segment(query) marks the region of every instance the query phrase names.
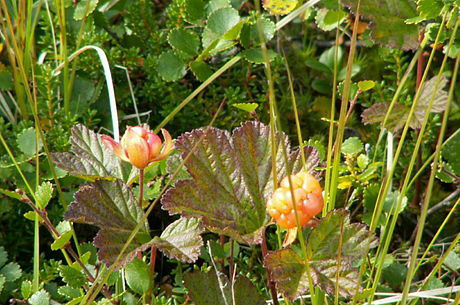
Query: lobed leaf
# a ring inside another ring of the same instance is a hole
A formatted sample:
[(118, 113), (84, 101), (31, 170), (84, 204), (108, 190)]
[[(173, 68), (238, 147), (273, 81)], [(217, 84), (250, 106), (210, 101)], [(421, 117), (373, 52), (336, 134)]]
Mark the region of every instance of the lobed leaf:
[(58, 167), (67, 171), (72, 175), (92, 180), (100, 178), (107, 178), (111, 179), (116, 178), (124, 179), (128, 177), (131, 166), (127, 163), (124, 163), (103, 144), (99, 135), (82, 125), (76, 125), (71, 132), (71, 153), (53, 153), (52, 158)]
[(364, 148), (364, 146), (360, 139), (357, 137), (348, 137), (343, 143), (341, 148), (341, 152), (346, 155), (352, 155), (360, 153)]
[[(426, 111), (432, 98), (434, 98), (433, 100), (431, 112), (434, 113), (439, 113), (444, 111), (448, 98), (448, 94), (444, 89), (448, 82), (446, 76), (441, 76), (440, 82), (434, 97), (433, 96), (437, 80), (437, 75), (426, 82), (423, 87), (419, 100), (415, 108), (410, 127), (414, 129), (420, 129), (422, 125)], [(403, 127), (410, 113), (410, 107), (396, 103), (395, 104), (387, 120), (385, 127), (395, 132)], [(385, 116), (389, 109), (390, 103), (385, 102), (376, 104), (362, 112), (362, 117), (364, 124), (371, 124), (385, 121), (384, 120)]]
[(445, 144), (441, 152), (443, 157), (448, 163), (453, 173), (454, 173), (458, 176), (460, 176), (460, 133), (457, 133), (454, 137), (450, 138)]
[(37, 205), (39, 209), (45, 209), (49, 202), (52, 197), (53, 191), (53, 187), (51, 183), (49, 182), (43, 182), (37, 189), (35, 193), (35, 197), (37, 201)]
[(211, 68), (211, 66), (206, 63), (202, 61), (194, 61), (190, 66), (191, 71), (192, 71), (196, 78), (200, 81), (204, 81), (210, 77), (213, 73), (213, 71)]
[(28, 299), (32, 293), (33, 290), (32, 283), (30, 280), (24, 280), (26, 281), (22, 281), (21, 286), (21, 294), (24, 299)]
[(8, 281), (14, 281), (20, 278), (22, 274), (22, 271), (19, 265), (18, 264), (14, 262), (11, 262), (7, 264), (0, 269), (0, 274), (4, 276), (7, 282)]
[(443, 7), (443, 2), (439, 0), (418, 0), (417, 5), (417, 9), (421, 17), (425, 19), (434, 19), (440, 16), (441, 11)]
[[(408, 116), (410, 109), (406, 106), (399, 104), (395, 103), (391, 113), (388, 117), (385, 127), (394, 132), (398, 131), (399, 129), (403, 128)], [(375, 104), (362, 112), (361, 116), (364, 124), (368, 124), (383, 123), (385, 116), (389, 109), (390, 103), (386, 102)]]
[(58, 288), (58, 294), (65, 297), (67, 300), (71, 300), (79, 297), (83, 294), (82, 293), (80, 290), (80, 289), (68, 286), (62, 286)]
[[(184, 285), (188, 290), (192, 301), (197, 305), (224, 305), (228, 304), (241, 305), (261, 305), (265, 304), (265, 300), (259, 295), (257, 289), (251, 281), (245, 277), (241, 276), (237, 276), (233, 285), (228, 279), (227, 277), (218, 271), (213, 271), (206, 273), (200, 271), (196, 271), (191, 273), (187, 273), (183, 275)], [(233, 300), (232, 294), (236, 298)], [(220, 279), (220, 283), (219, 284), (218, 275)]]
[(28, 303), (31, 305), (49, 305), (50, 303), (50, 296), (48, 292), (42, 289), (36, 292), (29, 298)]
[[(265, 60), (264, 55), (262, 49), (258, 48), (251, 48), (253, 49), (248, 49), (241, 52), (241, 56), (242, 56), (248, 61), (252, 63), (261, 64), (265, 63)], [(278, 55), (275, 51), (271, 50), (267, 50), (268, 61), (270, 62), (274, 60), (277, 56)]]
[[(265, 207), (266, 201), (273, 192), (272, 161), (272, 143), (270, 135), (270, 128), (259, 122), (249, 122), (234, 131), (232, 137), (228, 132), (209, 127), (194, 130), (179, 137), (175, 144), (183, 159), (192, 151), (185, 164), (192, 179), (178, 181), (173, 188), (167, 191), (162, 198), (163, 209), (168, 210), (170, 214), (180, 214), (186, 217), (199, 217), (208, 230), (220, 234), (227, 235), (242, 243), (256, 244), (261, 241), (261, 229), (269, 222)], [(301, 169), (300, 152), (291, 153), (286, 136), (280, 132), (276, 136), (276, 160), (278, 181), (286, 175), (286, 166), (281, 145), (285, 145), (289, 156), (289, 165), (294, 173)], [(306, 170), (313, 172), (314, 168), (319, 165), (319, 158), (317, 150), (311, 147), (305, 147), (308, 158)]]
[[(121, 180), (117, 179), (114, 182), (101, 180), (83, 185), (75, 195), (75, 200), (68, 208), (65, 214), (65, 220), (90, 224), (98, 226), (100, 229), (94, 240), (95, 246), (99, 248), (98, 255), (100, 260), (109, 265), (113, 263), (132, 232), (143, 215), (143, 211), (138, 205), (131, 191)], [(118, 268), (130, 261), (134, 256), (136, 251), (142, 247), (146, 247), (151, 240), (148, 229), (148, 224), (144, 223), (132, 242), (129, 246)]]
[[(315, 286), (319, 286), (324, 292), (332, 295), (335, 291), (337, 281), (340, 296), (352, 296), (356, 290), (359, 273), (357, 268), (352, 265), (356, 260), (361, 259), (368, 249), (376, 246), (376, 237), (361, 224), (350, 224), (348, 212), (344, 210), (335, 210), (325, 216), (317, 227), (313, 229), (308, 239), (307, 248), (307, 256), (305, 260), (292, 249), (288, 248), (270, 253), (265, 258), (265, 264), (272, 273), (273, 278), (280, 292), (285, 293), (287, 297), (293, 299), (309, 290), (309, 273)], [(340, 261), (338, 258), (340, 252)]]
[(169, 33), (168, 37), (168, 41), (171, 46), (177, 51), (184, 55), (188, 58), (193, 57), (198, 55), (198, 51), (200, 46), (200, 41), (197, 35), (193, 31), (185, 29), (174, 29)]
[[(398, 48), (406, 50), (411, 49), (416, 49), (418, 46), (418, 26), (411, 24), (406, 24), (405, 20), (418, 16), (417, 15), (414, 1), (408, 0), (360, 0), (360, 13), (363, 17), (372, 21), (370, 28), (372, 33), (372, 37), (376, 42), (385, 47), (394, 48)], [(353, 13), (356, 13), (358, 0), (341, 0), (342, 4), (350, 8)]]
[(189, 1), (185, 1), (185, 12), (186, 16), (185, 17), (188, 22), (194, 24), (198, 25), (202, 25), (202, 21), (205, 17), (205, 4), (203, 0), (187, 0)]
[(156, 69), (160, 76), (166, 81), (175, 81), (181, 78), (185, 75), (186, 71), (186, 66), (182, 59), (173, 52), (172, 51), (168, 51), (162, 53), (158, 58), (158, 63)]
[(191, 263), (195, 262), (198, 259), (203, 241), (200, 234), (205, 230), (202, 227), (199, 219), (193, 218), (180, 218), (168, 226), (162, 233), (160, 237), (154, 237), (153, 244), (157, 246), (167, 257)]
[(85, 274), (81, 271), (74, 268), (70, 266), (60, 266), (59, 270), (60, 276), (61, 276), (63, 281), (69, 285), (70, 287), (77, 288), (81, 287), (86, 284), (87, 284), (87, 280)]
[(36, 130), (32, 127), (25, 129), (17, 135), (16, 142), (17, 140), (18, 147), (25, 155), (30, 157), (31, 156), (35, 155), (37, 152), (37, 147), (39, 153), (43, 146), (40, 136), (38, 139), (38, 148), (37, 145)]
[(448, 82), (447, 78), (443, 75), (442, 75), (435, 94), (434, 90), (438, 79), (437, 75), (424, 83), (421, 94), (418, 102), (414, 111), (414, 117), (411, 123), (411, 128), (421, 128), (426, 111), (429, 105), (431, 99), (433, 98), (431, 113), (440, 113), (444, 111), (448, 101), (448, 93), (444, 89)]
[(79, 1), (76, 8), (75, 7), (74, 15), (74, 19), (77, 20), (81, 20), (85, 18), (91, 14), (96, 8), (99, 1), (100, 0), (82, 0), (80, 1)]

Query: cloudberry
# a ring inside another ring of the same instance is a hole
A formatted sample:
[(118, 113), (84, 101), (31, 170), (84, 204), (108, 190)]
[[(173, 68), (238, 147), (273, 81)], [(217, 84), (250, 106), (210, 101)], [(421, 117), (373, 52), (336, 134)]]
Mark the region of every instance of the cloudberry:
[(288, 177), (286, 177), (281, 181), (279, 189), (278, 187), (272, 196), (267, 202), (267, 209), (270, 216), (274, 218), (278, 225), (286, 229), (297, 227), (294, 206), (296, 206), (299, 222), (301, 226), (305, 225), (308, 221), (322, 210), (323, 206), (322, 189), (317, 178), (306, 172), (301, 172), (290, 176), (294, 196), (292, 196)]

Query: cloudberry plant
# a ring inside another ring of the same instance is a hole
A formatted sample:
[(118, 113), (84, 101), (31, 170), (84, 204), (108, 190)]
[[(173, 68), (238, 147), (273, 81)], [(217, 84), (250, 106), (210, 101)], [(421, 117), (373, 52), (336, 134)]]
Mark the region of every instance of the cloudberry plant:
[(274, 219), (280, 227), (287, 229), (297, 227), (296, 218), (294, 206), (294, 202), (296, 207), (300, 225), (305, 225), (308, 221), (322, 210), (323, 206), (322, 189), (317, 179), (312, 175), (306, 172), (302, 172), (290, 176), (292, 185), (293, 195), (291, 193), (289, 178), (285, 177), (281, 182), (280, 187), (275, 190), (271, 199), (267, 200), (267, 209), (270, 216), (274, 218)]

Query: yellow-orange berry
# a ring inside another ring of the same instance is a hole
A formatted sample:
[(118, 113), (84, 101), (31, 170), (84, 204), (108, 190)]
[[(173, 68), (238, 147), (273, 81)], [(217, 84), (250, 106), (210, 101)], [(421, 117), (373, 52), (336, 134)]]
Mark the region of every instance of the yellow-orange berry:
[[(313, 217), (321, 211), (323, 207), (322, 189), (317, 179), (307, 172), (302, 172), (295, 175), (291, 175), (292, 194), (288, 177), (286, 177), (282, 180), (279, 188), (277, 188), (272, 196), (267, 202), (267, 210), (270, 216), (283, 228), (289, 229), (297, 226), (296, 215), (296, 208), (299, 224), (303, 226)], [(292, 192), (294, 196), (293, 199)]]

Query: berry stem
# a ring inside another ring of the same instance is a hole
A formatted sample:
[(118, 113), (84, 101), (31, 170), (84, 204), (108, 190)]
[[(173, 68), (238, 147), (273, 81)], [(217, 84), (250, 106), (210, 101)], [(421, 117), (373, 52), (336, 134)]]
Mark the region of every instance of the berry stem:
[[(267, 274), (268, 284), (272, 296), (273, 302), (274, 305), (279, 305), (279, 301), (278, 300), (276, 287), (274, 282), (272, 281), (271, 276), (271, 272), (269, 268), (267, 266)], [(268, 253), (268, 252), (266, 240), (265, 228), (262, 233), (262, 242), (261, 249), (262, 247), (263, 260), (265, 260), (265, 258)]]
[(143, 206), (143, 202), (144, 184), (144, 169), (139, 169), (139, 207), (142, 208)]
[(154, 283), (155, 266), (157, 251), (157, 246), (153, 245), (151, 247), (150, 262), (149, 271), (151, 279), (151, 284), (147, 294), (147, 302), (148, 304), (152, 304), (153, 302), (153, 293)]

